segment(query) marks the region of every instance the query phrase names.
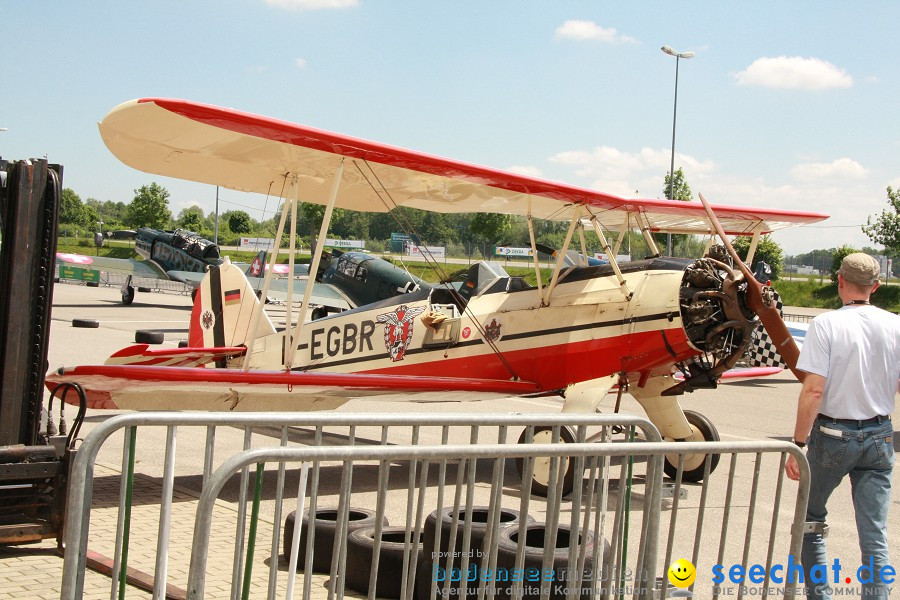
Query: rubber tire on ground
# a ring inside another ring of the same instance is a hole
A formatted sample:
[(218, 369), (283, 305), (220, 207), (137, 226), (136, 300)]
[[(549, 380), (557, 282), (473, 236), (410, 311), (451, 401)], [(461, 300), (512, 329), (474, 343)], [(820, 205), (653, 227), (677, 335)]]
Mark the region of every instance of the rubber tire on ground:
[[(463, 547), (463, 531), (466, 514), (466, 506), (462, 506), (456, 511), (451, 507), (444, 507), (431, 513), (426, 519), (423, 532), (423, 550), (429, 574), (438, 556), (437, 565), (442, 569), (462, 568), (461, 553), (466, 552), (469, 558), (466, 565), (473, 564), (480, 567), (479, 552), (486, 552), (483, 543), (487, 533), (490, 506), (473, 506), (471, 510), (470, 542), (468, 547)], [(516, 510), (500, 507), (499, 527), (520, 524), (520, 513)], [(455, 559), (448, 561), (447, 554), (453, 521), (454, 512), (458, 513), (457, 534), (454, 545)], [(470, 585), (467, 593), (469, 597), (477, 597), (477, 585)], [(440, 527), (440, 541), (436, 556), (434, 546), (438, 527)], [(431, 579), (423, 583), (429, 587), (424, 592), (425, 597), (429, 596)], [(533, 523), (534, 519), (527, 515), (527, 523)], [(456, 598), (462, 595), (461, 590), (457, 589)], [(438, 523), (440, 513), (440, 526)]]
[(78, 328), (99, 328), (99, 321), (94, 319), (72, 319), (72, 326)]
[[(332, 559), (334, 539), (339, 511), (338, 507), (318, 507), (316, 511), (313, 546), (313, 572), (322, 573), (330, 573)], [(372, 510), (350, 507), (347, 526), (348, 535), (355, 530), (376, 525), (376, 513)], [(309, 516), (307, 512), (303, 517), (300, 536), (297, 565), (298, 571), (303, 571), (305, 564), (307, 540), (307, 532), (309, 525)], [(295, 511), (291, 511), (285, 519), (283, 534), (283, 554), (289, 559), (295, 524)], [(382, 522), (384, 526), (388, 525), (388, 519), (383, 517)]]
[(99, 287), (99, 282), (89, 281), (88, 281), (84, 284), (88, 287)]
[[(526, 579), (523, 583), (523, 600), (540, 599), (540, 583), (546, 582), (543, 571), (544, 539), (547, 526), (543, 523), (531, 523), (526, 525), (523, 569), (526, 574), (531, 569), (537, 569), (540, 574), (539, 581), (530, 582)], [(552, 567), (555, 572), (551, 586), (549, 598), (553, 600), (561, 600), (566, 598), (566, 588), (572, 586), (577, 565), (568, 565), (569, 545), (572, 533), (568, 525), (558, 524), (557, 534)], [(499, 529), (498, 535), (497, 573), (502, 569), (513, 571), (516, 565), (516, 552), (519, 535), (519, 526), (510, 525)], [(585, 570), (589, 569), (596, 547), (595, 538), (589, 530), (586, 537), (576, 548), (576, 557), (580, 552), (583, 544), (585, 552)], [(582, 582), (581, 593), (575, 598), (591, 598), (591, 581)], [(494, 598), (501, 599), (509, 598), (511, 590), (504, 585), (496, 590)], [(603, 542), (604, 551), (603, 558), (605, 563), (610, 554), (610, 546), (604, 537)], [(597, 584), (602, 586), (606, 580), (602, 575)]]
[[(566, 497), (574, 490), (575, 477), (574, 460), (564, 459), (560, 463), (560, 467), (564, 464), (566, 469), (563, 479), (562, 496)], [(537, 443), (536, 439), (540, 437), (547, 437), (540, 443), (550, 443), (552, 439), (552, 426), (535, 426), (534, 430), (533, 443)], [(531, 492), (534, 496), (547, 497), (549, 490), (548, 485), (539, 481), (532, 477)], [(559, 438), (561, 443), (574, 443), (575, 435), (571, 428), (562, 425)], [(516, 468), (522, 482), (523, 491), (527, 489), (527, 485), (523, 477), (525, 469), (525, 458), (516, 458)], [(539, 461), (546, 461), (549, 476), (549, 458), (536, 457), (534, 472), (538, 471)], [(527, 427), (520, 436), (517, 443), (525, 443), (527, 432)]]
[[(684, 410), (684, 414), (692, 428), (701, 434), (704, 441), (719, 441), (719, 434), (712, 422), (703, 415), (695, 411), (689, 410)], [(682, 482), (696, 483), (703, 480), (705, 468), (705, 460), (698, 465), (689, 469), (687, 463), (682, 473)], [(667, 476), (673, 479), (677, 476), (678, 459), (675, 455), (666, 455), (664, 462), (664, 471)], [(711, 454), (710, 465), (710, 475), (716, 468), (720, 459), (720, 454)]]
[[(378, 598), (401, 598), (403, 583), (403, 568), (406, 533), (405, 526), (383, 527), (374, 592)], [(375, 549), (375, 527), (365, 527), (353, 531), (348, 538), (346, 570), (346, 585), (348, 589), (364, 594), (369, 592), (369, 584)], [(409, 565), (416, 557), (416, 571), (413, 586), (413, 599), (423, 599), (422, 594), (430, 592), (430, 580), (431, 570), (424, 558), (422, 536), (420, 532), (420, 541), (410, 544)], [(429, 588), (424, 587), (427, 582)]]
[(126, 291), (121, 291), (121, 296), (123, 305), (131, 305), (135, 297), (135, 290), (133, 287), (129, 286)]
[(184, 348), (188, 347), (189, 341), (187, 340), (179, 340), (178, 344), (178, 348)]
[(163, 343), (165, 338), (164, 332), (153, 330), (136, 330), (134, 339), (136, 343), (157, 344)]
[(149, 287), (139, 287), (138, 286), (137, 291), (145, 293), (148, 293), (153, 291), (153, 289)]
[[(454, 546), (456, 552), (467, 552), (471, 556), (476, 556), (478, 551), (482, 551), (482, 544), (487, 532), (490, 507), (486, 506), (473, 506), (471, 510), (471, 524), (470, 543), (468, 548), (463, 549), (463, 530), (466, 513), (465, 505), (458, 509), (457, 535)], [(438, 553), (448, 551), (454, 513), (453, 507), (444, 507), (438, 511), (434, 511), (426, 518), (423, 534), (423, 542), (426, 556), (431, 563), (438, 524), (438, 515), (440, 512), (440, 541)], [(499, 518), (500, 527), (512, 524), (518, 524), (520, 520), (520, 513), (514, 509), (501, 508)], [(530, 524), (534, 519), (528, 515), (527, 520)]]

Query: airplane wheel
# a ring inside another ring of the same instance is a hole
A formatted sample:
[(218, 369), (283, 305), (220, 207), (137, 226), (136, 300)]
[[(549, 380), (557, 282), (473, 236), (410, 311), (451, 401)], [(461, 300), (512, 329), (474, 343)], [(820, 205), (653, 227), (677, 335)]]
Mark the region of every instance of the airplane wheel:
[(135, 297), (135, 289), (129, 285), (126, 290), (121, 290), (122, 303), (127, 306), (132, 304)]
[[(531, 485), (531, 493), (543, 497), (547, 497), (550, 483), (551, 457), (535, 457)], [(558, 468), (564, 469), (562, 493), (563, 497), (567, 496), (574, 488), (575, 475), (574, 461), (567, 458), (561, 458)], [(538, 426), (534, 428), (533, 443), (552, 443), (553, 433), (553, 428), (549, 426)], [(575, 443), (575, 435), (571, 428), (562, 425), (559, 436), (560, 443)], [(525, 459), (519, 457), (516, 461), (516, 467), (521, 479), (523, 478), (525, 463)], [(520, 436), (518, 443), (525, 443), (527, 428)], [(526, 485), (523, 480), (523, 489)]]
[[(719, 441), (720, 437), (713, 423), (703, 415), (697, 412), (689, 410), (684, 410), (685, 415), (694, 432), (692, 436), (684, 441)], [(685, 456), (682, 475), (682, 481), (695, 483), (703, 480), (704, 475), (706, 454), (691, 454)], [(679, 458), (677, 454), (665, 455), (664, 466), (664, 471), (667, 476), (673, 479), (676, 477)], [(720, 454), (710, 454), (710, 474), (716, 469), (720, 459)]]

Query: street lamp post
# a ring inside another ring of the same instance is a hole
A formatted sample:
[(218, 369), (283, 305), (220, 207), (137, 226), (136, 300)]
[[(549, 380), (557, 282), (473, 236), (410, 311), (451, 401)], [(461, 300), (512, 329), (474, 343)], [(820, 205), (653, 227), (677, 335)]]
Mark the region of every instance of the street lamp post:
[[(671, 156), (669, 180), (669, 193), (668, 195), (670, 200), (674, 200), (674, 166), (675, 144), (676, 119), (677, 115), (677, 98), (678, 82), (679, 62), (681, 58), (688, 59), (694, 57), (695, 53), (691, 51), (685, 52), (677, 52), (667, 45), (660, 47), (664, 53), (676, 57), (676, 68), (674, 98), (673, 118), (672, 139)], [(671, 234), (667, 234), (667, 255), (672, 256), (672, 239)]]

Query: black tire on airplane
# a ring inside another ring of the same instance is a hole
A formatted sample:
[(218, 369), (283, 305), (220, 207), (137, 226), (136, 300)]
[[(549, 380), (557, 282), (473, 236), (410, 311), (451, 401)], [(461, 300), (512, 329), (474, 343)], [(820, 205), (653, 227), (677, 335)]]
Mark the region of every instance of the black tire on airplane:
[[(406, 528), (403, 526), (383, 527), (381, 538), (374, 592), (378, 598), (401, 598), (403, 589), (403, 576), (404, 556), (407, 546), (409, 547), (409, 565), (416, 558), (416, 571), (413, 577), (413, 598), (422, 598), (421, 593), (417, 588), (430, 582), (429, 577), (431, 570), (426, 564), (423, 554), (422, 533), (418, 541), (414, 540), (410, 544), (406, 544)], [(348, 538), (346, 570), (346, 584), (348, 589), (364, 594), (368, 594), (375, 547), (375, 527), (365, 527), (353, 531)]]
[[(330, 573), (332, 560), (334, 538), (337, 527), (337, 521), (341, 513), (339, 508), (333, 507), (317, 507), (314, 522), (313, 558), (313, 572), (322, 573)], [(347, 525), (347, 535), (358, 529), (376, 525), (376, 513), (372, 510), (350, 507)], [(291, 546), (295, 529), (296, 511), (291, 511), (285, 519), (283, 533), (283, 554), (289, 559)], [(298, 551), (297, 569), (302, 572), (306, 559), (307, 533), (309, 525), (309, 513), (303, 514)], [(383, 516), (382, 523), (384, 527), (388, 525), (388, 519)]]
[(183, 348), (188, 347), (189, 342), (187, 341), (189, 340), (180, 340), (178, 343), (178, 348)]
[[(710, 420), (700, 413), (690, 410), (684, 410), (684, 414), (692, 428), (695, 432), (700, 433), (704, 441), (719, 441), (720, 437), (716, 428)], [(692, 457), (695, 464), (699, 459), (699, 464), (691, 465), (686, 464), (682, 473), (682, 481), (693, 483), (702, 481), (704, 477), (706, 455), (688, 455), (685, 460)], [(678, 463), (678, 455), (666, 455), (664, 462), (664, 472), (669, 478), (676, 479)], [(717, 453), (708, 454), (710, 462), (710, 475), (717, 468), (721, 455)]]
[(165, 332), (153, 330), (137, 330), (135, 333), (135, 343), (158, 344), (163, 343), (165, 338), (164, 333)]
[[(534, 462), (534, 467), (531, 485), (531, 494), (542, 497), (547, 497), (549, 490), (549, 483), (550, 458), (535, 457)], [(564, 468), (565, 472), (563, 477), (562, 496), (568, 496), (574, 488), (576, 475), (575, 470), (575, 461), (571, 458), (567, 457), (560, 460), (559, 468)], [(552, 439), (552, 426), (535, 426), (533, 437), (533, 443), (550, 443)], [(575, 435), (572, 429), (566, 426), (560, 426), (559, 443), (575, 443)], [(521, 479), (524, 478), (525, 464), (525, 458), (516, 458), (516, 467)], [(527, 432), (527, 428), (520, 436), (518, 443), (525, 443)], [(522, 480), (523, 491), (528, 489), (528, 483)], [(579, 478), (583, 475), (578, 473)]]
[(72, 326), (78, 328), (99, 328), (99, 321), (94, 319), (72, 319)]
[(126, 290), (121, 290), (121, 296), (123, 305), (131, 305), (135, 297), (135, 289), (129, 285)]

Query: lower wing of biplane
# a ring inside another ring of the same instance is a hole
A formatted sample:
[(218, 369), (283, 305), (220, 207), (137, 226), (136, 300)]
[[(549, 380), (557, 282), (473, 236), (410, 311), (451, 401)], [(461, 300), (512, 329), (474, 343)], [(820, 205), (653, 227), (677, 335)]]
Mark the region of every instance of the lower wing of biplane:
[[(728, 236), (752, 235), (751, 256), (760, 236), (778, 229), (822, 221), (827, 215), (776, 209), (717, 205), (708, 209), (698, 203), (651, 199), (630, 199), (420, 153), (238, 111), (181, 100), (149, 98), (119, 104), (98, 124), (105, 144), (122, 162), (145, 172), (268, 195), (277, 192), (285, 199), (271, 262), (275, 262), (287, 222), (295, 233), (299, 201), (326, 206), (318, 239), (325, 238), (334, 208), (384, 213), (400, 206), (445, 213), (502, 213), (527, 217), (537, 286), (497, 273), (488, 283), (468, 279), (458, 288), (437, 288), (364, 306), (306, 324), (313, 289), (305, 288), (295, 327), (290, 318), (281, 344), (271, 346), (281, 365), (253, 370), (260, 332), (258, 315), (242, 344), (213, 340), (212, 347), (245, 346), (241, 368), (133, 367), (165, 372), (182, 382), (192, 377), (221, 394), (261, 377), (287, 395), (317, 397), (310, 375), (341, 375), (338, 387), (388, 395), (397, 393), (397, 379), (366, 379), (373, 375), (407, 377), (438, 372), (442, 392), (455, 396), (476, 382), (503, 382), (488, 391), (511, 394), (565, 390), (565, 411), (593, 411), (610, 388), (624, 382), (665, 438), (680, 440), (716, 440), (715, 428), (703, 417), (683, 412), (674, 394), (714, 385), (745, 354), (757, 322), (755, 313), (765, 314), (766, 330), (773, 334), (771, 301), (759, 284), (747, 281), (747, 270), (733, 252), (720, 252), (696, 261), (657, 259), (622, 264), (616, 259), (627, 231), (639, 230), (655, 257), (661, 255), (651, 234), (669, 232), (717, 236), (728, 246)], [(94, 393), (125, 389), (129, 380), (145, 391), (131, 408), (160, 408), (172, 392), (160, 380), (120, 365), (113, 379), (98, 379), (101, 367), (77, 367), (51, 379), (51, 383), (90, 377)], [(568, 221), (569, 227), (549, 282), (542, 279), (532, 218)], [(572, 265), (570, 246), (582, 245), (577, 255), (586, 256), (585, 231), (596, 235), (610, 260), (608, 266)], [(221, 294), (212, 294), (208, 308), (192, 315), (207, 331), (202, 346), (226, 310)], [(704, 454), (685, 460), (683, 477), (694, 480), (704, 477)], [(258, 405), (278, 410), (291, 403), (273, 399)], [(385, 352), (376, 347), (375, 325), (382, 329)], [(318, 274), (322, 258), (317, 250), (309, 271)], [(772, 337), (784, 355), (784, 336), (780, 330)], [(436, 309), (447, 310), (442, 321), (433, 321)], [(268, 273), (261, 292), (265, 295), (272, 283)], [(215, 406), (229, 408), (228, 401), (219, 399)], [(438, 292), (443, 303), (431, 302)]]

